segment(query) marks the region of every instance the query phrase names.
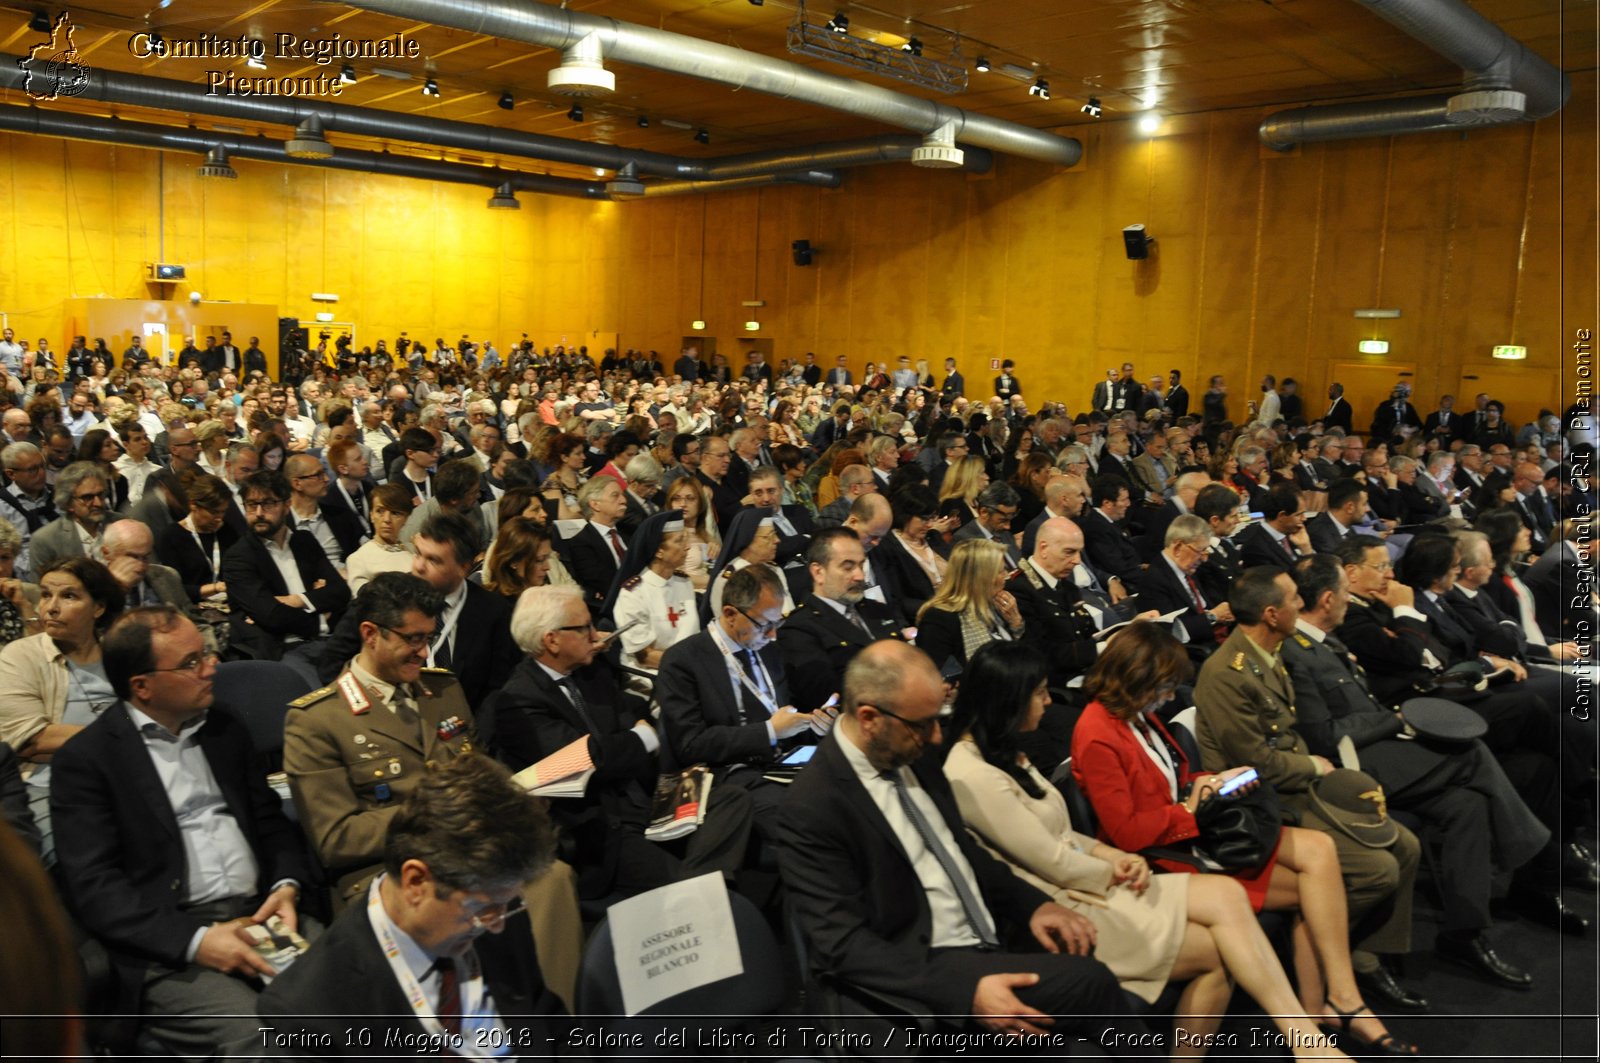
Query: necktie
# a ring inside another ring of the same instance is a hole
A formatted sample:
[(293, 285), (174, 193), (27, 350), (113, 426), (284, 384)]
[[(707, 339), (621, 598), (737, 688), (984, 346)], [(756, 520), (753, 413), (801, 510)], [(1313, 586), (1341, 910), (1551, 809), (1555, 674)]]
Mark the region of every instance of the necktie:
[(619, 534), (615, 528), (610, 528), (608, 532), (611, 544), (615, 552), (616, 558), (619, 564), (625, 556), (626, 550), (622, 540)]
[[(1197, 609), (1203, 615), (1207, 612), (1203, 597), (1191, 573), (1185, 573), (1185, 578)], [(1228, 632), (1225, 624), (1218, 623), (1213, 625), (1213, 636), (1218, 645), (1227, 639)]]
[[(398, 720), (406, 726), (415, 730), (421, 738), (421, 720), (415, 699), (405, 686), (395, 686), (391, 701), (391, 706)], [(426, 748), (425, 736), (421, 747)]]
[(855, 605), (846, 605), (846, 616), (859, 628), (866, 633), (870, 640), (872, 633), (871, 629)]
[(938, 839), (925, 815), (913, 800), (899, 770), (885, 773), (892, 783), (903, 811), (930, 853), (936, 860), (951, 882), (969, 924), (984, 946), (997, 949), (999, 942), (982, 902), (973, 893), (950, 853)]
[(593, 719), (589, 713), (586, 701), (573, 677), (569, 675), (558, 681), (559, 685), (563, 688), (587, 729), (592, 733), (599, 734)]
[(1286, 536), (1280, 540), (1280, 544), (1288, 556), (1293, 560), (1297, 556), (1295, 548), (1292, 542)]
[(449, 631), (441, 634), (438, 640), (433, 647), (433, 653), (434, 667), (447, 669), (451, 667), (452, 659)]
[(454, 961), (447, 957), (434, 961), (440, 976), (439, 1004), (437, 1011), (437, 1018), (445, 1030), (451, 1034), (459, 1034), (462, 1020), (459, 980)]

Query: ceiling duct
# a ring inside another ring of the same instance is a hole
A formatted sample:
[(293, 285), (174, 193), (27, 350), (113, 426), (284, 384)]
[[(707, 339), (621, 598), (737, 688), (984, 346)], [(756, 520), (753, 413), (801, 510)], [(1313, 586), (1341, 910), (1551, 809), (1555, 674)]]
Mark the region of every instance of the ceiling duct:
[(1298, 143), (1419, 132), (1441, 131), (1543, 118), (1558, 111), (1571, 96), (1570, 78), (1460, 0), (1354, 0), (1463, 69), (1464, 83), (1460, 93), (1300, 108), (1271, 115), (1259, 127), (1260, 140), (1274, 149), (1285, 150)]
[(964, 160), (964, 153), (955, 145), (955, 128), (952, 122), (932, 132), (924, 138), (923, 143), (912, 151), (911, 160), (913, 165), (925, 168), (956, 168), (961, 166)]
[[(792, 170), (808, 171), (824, 166), (835, 168), (908, 161), (921, 139), (901, 134), (838, 143), (706, 159), (697, 159), (501, 129), (490, 126), (291, 97), (209, 95), (204, 86), (168, 79), (90, 69), (80, 98), (152, 108), (187, 116), (204, 115), (236, 121), (251, 121), (296, 126), (315, 118), (315, 135), (325, 149), (324, 128), (350, 135), (406, 141), (495, 155), (520, 157), (618, 171), (632, 164), (637, 175), (711, 181)], [(0, 88), (21, 89), (26, 74), (18, 56), (0, 54)], [(986, 173), (993, 161), (989, 151), (968, 146), (963, 168)]]
[(507, 182), (496, 187), (487, 203), (488, 209), (505, 210), (520, 210), (521, 204), (515, 197), (513, 184)]
[(220, 145), (213, 145), (208, 151), (204, 162), (197, 170), (199, 176), (208, 178), (237, 179), (238, 174), (231, 165), (226, 150)]
[(547, 87), (552, 91), (572, 97), (588, 97), (612, 93), (615, 89), (615, 75), (604, 68), (600, 39), (597, 34), (589, 34), (566, 49), (561, 64), (547, 74)]
[(959, 141), (1063, 166), (1073, 166), (1082, 156), (1082, 142), (788, 62), (693, 37), (523, 0), (354, 0), (353, 7), (385, 13), (412, 22), (422, 21), (459, 30), (565, 50), (592, 35), (598, 37), (604, 57), (611, 61), (650, 68), (807, 103), (927, 135), (952, 124)]
[(298, 159), (327, 159), (335, 153), (324, 137), (322, 123), (318, 116), (312, 114), (298, 124), (294, 136), (284, 143), (284, 148), (289, 155)]
[(623, 167), (606, 186), (607, 193), (614, 199), (626, 199), (642, 197), (645, 193), (645, 185), (638, 179), (636, 165), (630, 162)]

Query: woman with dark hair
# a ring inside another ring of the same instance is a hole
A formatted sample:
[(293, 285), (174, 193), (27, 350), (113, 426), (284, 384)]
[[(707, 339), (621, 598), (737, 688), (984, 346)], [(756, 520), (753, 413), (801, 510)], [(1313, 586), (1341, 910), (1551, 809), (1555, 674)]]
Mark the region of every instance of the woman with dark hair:
[(101, 665), (100, 637), (123, 607), (125, 595), (106, 565), (83, 556), (60, 558), (45, 567), (40, 577), (39, 615), (43, 620), (43, 631), (0, 648), (0, 740), (13, 749), (24, 765), (32, 811), (44, 838), (42, 855), (47, 865), (55, 863), (49, 812), (49, 762), (55, 751), (118, 700)]
[[(552, 569), (560, 563), (553, 550), (553, 539), (549, 528), (540, 521), (524, 517), (508, 516), (501, 524), (484, 569), (483, 585), (486, 589), (505, 596), (514, 602), (525, 589), (557, 583)], [(561, 582), (571, 584), (575, 583), (563, 568)]]
[(1330, 1054), (1302, 1008), (1238, 881), (1222, 875), (1152, 875), (1145, 859), (1074, 830), (1062, 795), (1028, 762), (1017, 736), (1035, 730), (1049, 701), (1046, 661), (1031, 648), (1018, 643), (996, 642), (984, 646), (969, 661), (956, 702), (951, 732), (958, 735), (944, 766), (964, 821), (984, 845), (1012, 867), (1016, 874), (1096, 925), (1095, 957), (1110, 968), (1124, 988), (1153, 1004), (1169, 981), (1188, 981), (1177, 1007), (1173, 1042), (1205, 1045), (1226, 1012), (1235, 979), (1272, 1018), (1298, 1056)]
[[(1248, 768), (1237, 767), (1218, 773), (1196, 773), (1155, 713), (1192, 674), (1186, 650), (1164, 627), (1138, 620), (1111, 637), (1086, 678), (1083, 691), (1092, 699), (1073, 728), (1072, 770), (1075, 781), (1094, 808), (1103, 839), (1125, 851), (1136, 852), (1152, 846), (1179, 847), (1200, 837), (1195, 810), (1225, 782)], [(1293, 934), (1295, 971), (1302, 1011), (1337, 1032), (1351, 1034), (1385, 1054), (1414, 1055), (1416, 1048), (1394, 1038), (1364, 1003), (1351, 965), (1348, 911), (1337, 852), (1330, 838), (1319, 831), (1285, 826), (1273, 853), (1258, 870), (1233, 873), (1255, 909), (1298, 910)], [(1164, 870), (1193, 873), (1197, 868), (1179, 861), (1157, 860)]]
[(889, 495), (894, 529), (871, 552), (870, 561), (889, 601), (898, 611), (903, 625), (913, 625), (925, 602), (932, 598), (948, 572), (943, 536), (950, 519), (938, 517), (938, 499), (930, 488), (920, 484), (906, 487)]
[(1484, 534), (1488, 540), (1496, 578), (1490, 579), (1483, 589), (1506, 616), (1519, 617), (1523, 615), (1521, 600), (1525, 597), (1531, 601), (1531, 594), (1520, 578), (1522, 560), (1531, 548), (1532, 534), (1517, 512), (1509, 506), (1480, 512), (1475, 521), (1475, 528)]
[(77, 460), (92, 462), (98, 466), (108, 486), (110, 497), (108, 503), (110, 509), (120, 512), (126, 508), (130, 497), (130, 486), (125, 476), (115, 468), (114, 464), (124, 451), (121, 444), (110, 431), (96, 428), (85, 432), (77, 452)]
[(1470, 490), (1468, 499), (1480, 515), (1502, 510), (1509, 511), (1515, 502), (1516, 494), (1510, 473), (1497, 469), (1484, 477), (1483, 482)]
[(543, 463), (554, 470), (542, 486), (543, 496), (547, 503), (546, 510), (552, 519), (580, 519), (582, 515), (577, 499), (578, 489), (587, 478), (584, 474), (586, 458), (586, 445), (583, 436), (569, 433), (551, 435), (545, 442)]
[(253, 440), (259, 459), (259, 469), (278, 472), (287, 454), (287, 445), (282, 438), (271, 432), (258, 432)]
[(226, 609), (226, 586), (221, 577), (221, 555), (235, 537), (225, 525), (232, 499), (228, 486), (219, 477), (198, 472), (187, 480), (188, 513), (181, 520), (165, 529), (156, 541), (157, 557), (177, 572), (187, 594), (192, 602), (209, 608)]
[(1019, 495), (1018, 511), (1013, 520), (1013, 527), (1025, 528), (1044, 510), (1044, 490), (1054, 469), (1051, 456), (1041, 451), (1031, 451), (1020, 459), (1009, 480)]

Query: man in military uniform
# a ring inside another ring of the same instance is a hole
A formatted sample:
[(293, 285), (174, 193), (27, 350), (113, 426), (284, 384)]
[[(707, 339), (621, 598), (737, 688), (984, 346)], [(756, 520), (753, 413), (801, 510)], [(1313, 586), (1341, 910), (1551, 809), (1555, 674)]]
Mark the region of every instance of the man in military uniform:
[[(382, 869), (384, 835), (392, 817), (429, 768), (474, 751), (473, 716), (458, 681), (450, 671), (423, 667), (445, 600), (423, 580), (407, 573), (379, 573), (364, 589), (352, 607), (360, 616), (361, 650), (332, 684), (291, 703), (285, 726), (284, 766), (302, 824), (324, 867), (335, 880), (336, 907), (363, 897), (370, 879)], [(525, 891), (541, 967), (552, 990), (571, 1002), (581, 948), (581, 923), (577, 907), (575, 879), (569, 865), (558, 862)]]
[(865, 552), (858, 533), (846, 526), (818, 531), (805, 552), (814, 590), (787, 618), (777, 640), (797, 704), (814, 707), (841, 691), (845, 669), (860, 650), (879, 639), (897, 639), (903, 637), (892, 608), (866, 598)]
[[(1216, 771), (1239, 765), (1253, 765), (1275, 788), (1285, 808), (1296, 812), (1311, 808), (1310, 793), (1314, 781), (1335, 767), (1326, 757), (1314, 754), (1298, 731), (1293, 687), (1278, 652), (1283, 641), (1295, 631), (1301, 600), (1288, 572), (1262, 566), (1246, 570), (1234, 580), (1228, 600), (1239, 626), (1201, 668), (1194, 690), (1198, 738), (1204, 771)], [(1362, 985), (1378, 985), (1382, 996), (1417, 1009), (1428, 1006), (1426, 1000), (1403, 989), (1380, 963), (1377, 955), (1406, 953), (1410, 948), (1412, 897), (1420, 850), (1416, 837), (1397, 823), (1397, 838), (1389, 848), (1368, 847), (1340, 830), (1328, 832), (1338, 851), (1356, 944), (1351, 960)]]
[[(1390, 804), (1420, 817), (1427, 838), (1438, 846), (1440, 872), (1435, 878), (1444, 903), (1443, 924), (1435, 947), (1437, 955), (1472, 969), (1489, 980), (1520, 989), (1532, 988), (1532, 977), (1499, 956), (1483, 932), (1492, 924), (1489, 903), (1494, 872), (1521, 870), (1513, 896), (1526, 891), (1559, 892), (1560, 851), (1481, 740), (1449, 741), (1416, 733), (1397, 713), (1372, 698), (1365, 674), (1335, 634), (1349, 605), (1349, 581), (1337, 558), (1322, 553), (1297, 563), (1294, 576), (1303, 604), (1296, 631), (1283, 644), (1281, 654), (1292, 681), (1298, 719), (1295, 727), (1313, 752), (1334, 759), (1339, 740), (1348, 736), (1358, 751), (1361, 768), (1382, 782)], [(1552, 812), (1559, 811), (1559, 790), (1553, 762), (1549, 766), (1544, 803)], [(1544, 882), (1534, 880), (1528, 862), (1543, 850)]]

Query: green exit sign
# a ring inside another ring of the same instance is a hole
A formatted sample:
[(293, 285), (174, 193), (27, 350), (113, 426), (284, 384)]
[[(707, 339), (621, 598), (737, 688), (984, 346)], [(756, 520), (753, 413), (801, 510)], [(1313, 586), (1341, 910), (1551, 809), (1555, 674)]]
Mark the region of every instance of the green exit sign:
[(1527, 356), (1527, 347), (1518, 345), (1495, 345), (1492, 352), (1494, 358), (1506, 360), (1525, 360)]
[(1360, 353), (1365, 354), (1387, 354), (1389, 351), (1389, 345), (1388, 341), (1380, 340), (1366, 340), (1359, 342), (1358, 347)]

